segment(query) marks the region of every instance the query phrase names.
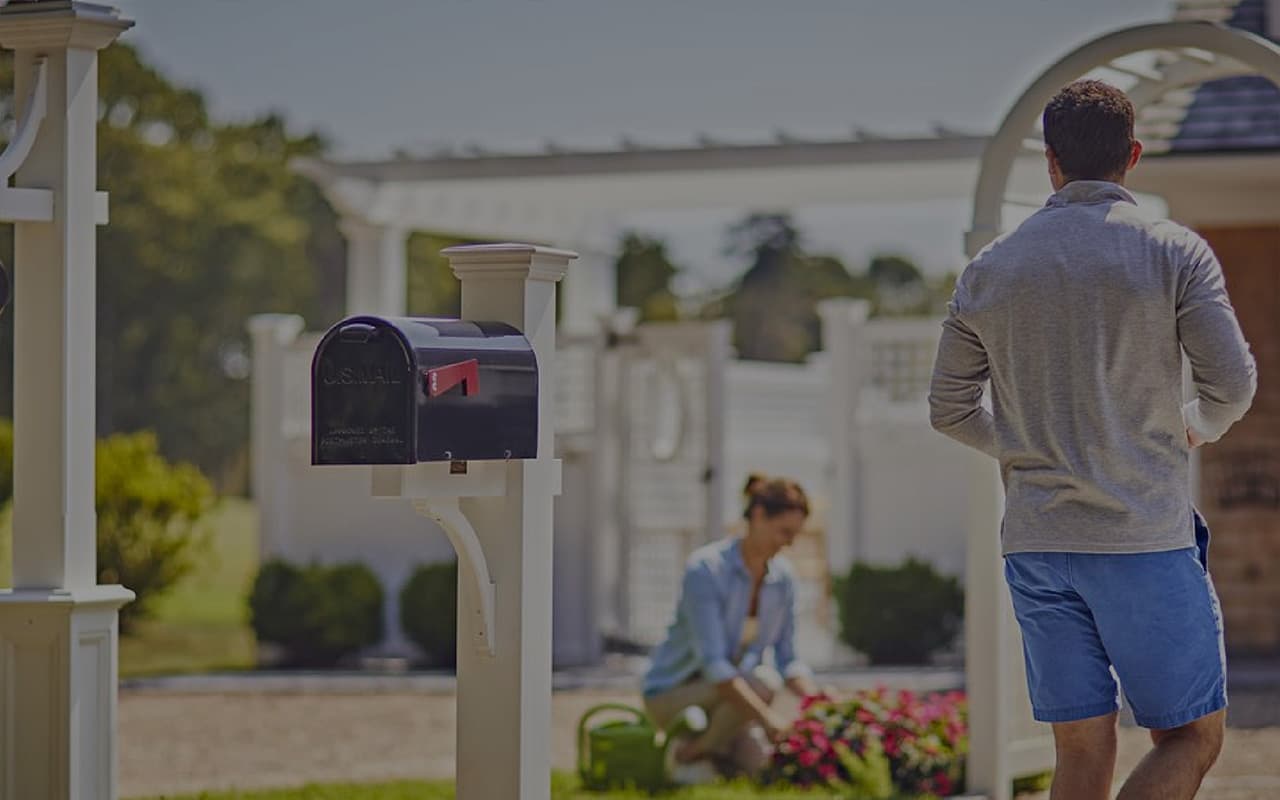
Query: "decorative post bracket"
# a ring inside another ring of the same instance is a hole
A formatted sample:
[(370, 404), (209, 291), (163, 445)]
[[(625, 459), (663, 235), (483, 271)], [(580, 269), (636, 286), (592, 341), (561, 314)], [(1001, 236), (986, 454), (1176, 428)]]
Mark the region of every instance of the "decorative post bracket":
[(444, 530), (455, 550), (459, 564), (459, 579), (477, 601), (474, 606), (478, 611), (476, 649), (491, 656), (496, 655), (495, 624), (495, 587), (479, 537), (460, 505), (460, 498), (498, 498), (506, 495), (508, 462), (477, 461), (473, 462), (427, 462), (405, 466), (373, 466), (372, 471), (372, 496), (411, 499), (416, 512), (432, 519)]
[(414, 500), (415, 511), (432, 519), (445, 531), (457, 554), (460, 567), (459, 574), (475, 595), (479, 612), (477, 648), (491, 656), (496, 655), (496, 643), (494, 633), (495, 614), (494, 601), (495, 586), (491, 578), (482, 548), (476, 533), (466, 516), (460, 509), (458, 498), (436, 500)]
[[(48, 66), (45, 57), (38, 57), (34, 64), (34, 79), (14, 135), (0, 157), (0, 221), (13, 222), (52, 222), (54, 218), (54, 192), (49, 189), (10, 186), (9, 181), (26, 160), (35, 144), (41, 125), (47, 115), (48, 103)], [(100, 226), (108, 223), (108, 193), (99, 191), (94, 194), (94, 222)]]

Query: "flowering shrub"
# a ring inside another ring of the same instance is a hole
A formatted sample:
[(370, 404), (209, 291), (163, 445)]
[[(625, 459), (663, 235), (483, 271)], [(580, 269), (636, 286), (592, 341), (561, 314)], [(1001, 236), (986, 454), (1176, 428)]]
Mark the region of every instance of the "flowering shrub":
[(834, 700), (822, 694), (804, 699), (800, 717), (776, 749), (767, 779), (802, 786), (825, 786), (870, 800), (893, 797), (895, 793), (928, 797), (946, 797), (961, 790), (967, 741), (965, 700), (962, 691), (921, 696), (908, 691), (892, 691), (881, 689), (859, 692), (846, 700)]

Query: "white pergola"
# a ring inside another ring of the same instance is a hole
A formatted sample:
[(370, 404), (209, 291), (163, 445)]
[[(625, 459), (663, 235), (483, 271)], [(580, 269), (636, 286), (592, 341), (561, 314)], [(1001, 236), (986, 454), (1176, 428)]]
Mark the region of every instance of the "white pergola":
[[(317, 182), (338, 212), (348, 244), (347, 312), (403, 313), (405, 244), (408, 233), (417, 230), (443, 232), (482, 239), (510, 239), (563, 244), (583, 255), (565, 280), (562, 323), (568, 330), (596, 330), (598, 316), (614, 309), (613, 257), (617, 234), (629, 215), (654, 210), (691, 210), (757, 206), (781, 208), (826, 204), (879, 204), (971, 196), (986, 138), (944, 131), (925, 138), (880, 138), (865, 133), (843, 141), (799, 141), (783, 136), (769, 143), (734, 143), (705, 140), (690, 148), (649, 148), (631, 145), (611, 151), (488, 154), (370, 162), (299, 160), (297, 169)], [(1014, 179), (1029, 197), (1048, 186), (1036, 159), (1029, 157)]]

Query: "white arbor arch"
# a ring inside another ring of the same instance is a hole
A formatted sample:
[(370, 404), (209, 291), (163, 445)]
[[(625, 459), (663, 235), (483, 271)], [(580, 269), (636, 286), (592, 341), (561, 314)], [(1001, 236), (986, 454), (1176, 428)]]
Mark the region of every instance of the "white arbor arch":
[[(1097, 76), (1123, 86), (1134, 104), (1141, 128), (1144, 110), (1152, 110), (1174, 91), (1221, 79), (1259, 74), (1280, 87), (1280, 45), (1247, 31), (1205, 22), (1173, 22), (1132, 27), (1107, 34), (1067, 54), (1033, 81), (1012, 107), (984, 150), (974, 196), (972, 224), (964, 240), (970, 258), (1002, 233), (1006, 205), (1040, 205), (1040, 200), (1025, 200), (1011, 192), (1010, 185), (1026, 182), (1015, 177), (1015, 168), (1044, 170), (1043, 162), (1026, 158), (1044, 151), (1040, 117), (1043, 107), (1062, 86), (1085, 76)], [(989, 465), (974, 479), (993, 488), (990, 493), (975, 491), (969, 519), (966, 589), (966, 682), (969, 694), (971, 750), (968, 766), (969, 788), (997, 800), (1010, 799), (1012, 778), (1053, 765), (1053, 750), (1048, 728), (1032, 722), (1026, 694), (1020, 639), (1000, 569), (999, 525), (1002, 514), (1000, 507), (983, 505), (984, 498), (999, 498), (999, 482), (994, 465)], [(1148, 161), (1147, 174), (1158, 173), (1153, 185), (1167, 187), (1185, 179), (1168, 159)], [(1169, 142), (1158, 137), (1150, 152), (1168, 151)], [(1142, 189), (1149, 179), (1133, 181)]]
[[(1069, 53), (1040, 75), (1017, 100), (984, 150), (975, 194), (971, 230), (966, 234), (965, 249), (970, 258), (1001, 233), (1004, 204), (1019, 201), (1008, 193), (1015, 162), (1020, 156), (1044, 151), (1039, 119), (1045, 104), (1063, 85), (1098, 70), (1135, 81), (1125, 89), (1139, 114), (1173, 91), (1219, 79), (1258, 74), (1280, 85), (1280, 45), (1247, 31), (1205, 22), (1171, 22), (1130, 27), (1105, 35)], [(1149, 65), (1130, 63), (1133, 58), (1150, 53), (1155, 61)]]

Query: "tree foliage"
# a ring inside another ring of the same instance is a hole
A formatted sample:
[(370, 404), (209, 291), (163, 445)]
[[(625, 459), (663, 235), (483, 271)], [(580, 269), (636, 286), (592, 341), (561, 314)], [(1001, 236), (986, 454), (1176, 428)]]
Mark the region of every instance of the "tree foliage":
[[(247, 459), (249, 345), (244, 323), (251, 314), (276, 311), (300, 312), (315, 322), (331, 322), (341, 305), (343, 251), (332, 213), (316, 187), (289, 169), (290, 158), (320, 153), (325, 143), (316, 135), (295, 135), (277, 113), (234, 124), (214, 123), (199, 92), (170, 83), (126, 44), (116, 43), (100, 54), (99, 188), (111, 193), (111, 224), (99, 228), (97, 240), (98, 321), (97, 426), (99, 433), (153, 429), (168, 456), (196, 463), (234, 489), (244, 484)], [(11, 413), (11, 361), (0, 372), (0, 413)], [(4, 315), (1, 353), (11, 359), (12, 315)], [(0, 86), (12, 86), (12, 57), (0, 62)], [(6, 227), (0, 240), (0, 253), (12, 253), (12, 230)], [(22, 265), (15, 268), (15, 304), (21, 304)]]
[(453, 274), (446, 258), (439, 253), (443, 249), (464, 242), (460, 239), (420, 232), (410, 235), (406, 250), (407, 291), (406, 308), (410, 315), (458, 317), (461, 307), (461, 284)]
[(638, 309), (642, 321), (675, 320), (679, 315), (677, 299), (672, 287), (672, 282), (682, 269), (672, 261), (667, 251), (666, 243), (660, 239), (629, 231), (621, 239), (619, 251), (615, 264), (618, 306)]
[(727, 231), (725, 254), (749, 260), (749, 266), (730, 293), (709, 310), (711, 314), (728, 316), (734, 322), (734, 344), (740, 357), (758, 360), (798, 362), (820, 346), (820, 325), (816, 309), (817, 302), (828, 297), (855, 295), (860, 285), (835, 256), (809, 254), (804, 248), (800, 232), (789, 214), (752, 213)]
[(868, 299), (874, 316), (936, 315), (944, 311), (956, 277), (952, 274), (931, 281), (910, 258), (894, 253), (876, 254), (862, 272), (851, 272), (838, 257), (808, 251), (803, 235), (790, 215), (778, 213), (750, 213), (727, 229), (724, 254), (745, 261), (745, 271), (730, 289), (701, 309), (703, 318), (731, 318), (734, 324), (734, 343), (740, 357), (759, 360), (797, 362), (821, 347), (821, 329), (816, 307), (820, 300), (833, 297)]

